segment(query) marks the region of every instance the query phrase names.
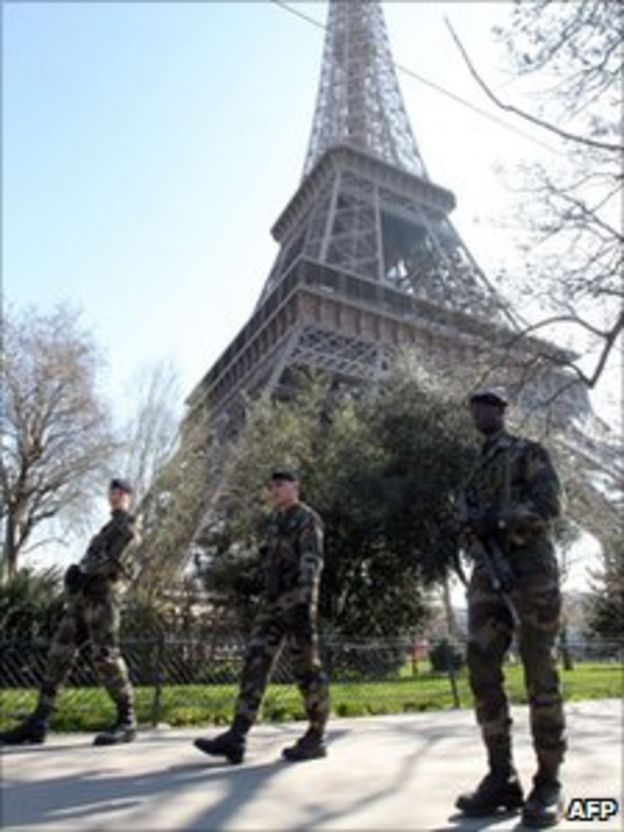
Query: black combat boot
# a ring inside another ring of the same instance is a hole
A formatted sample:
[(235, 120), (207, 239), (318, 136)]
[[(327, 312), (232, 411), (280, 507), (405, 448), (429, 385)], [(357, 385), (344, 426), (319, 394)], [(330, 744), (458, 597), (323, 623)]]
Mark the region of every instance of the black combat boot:
[(137, 724), (133, 704), (129, 699), (124, 699), (117, 702), (117, 719), (114, 725), (110, 728), (96, 735), (93, 745), (97, 746), (106, 746), (132, 742), (136, 737)]
[(533, 780), (534, 785), (523, 808), (522, 819), (524, 826), (531, 828), (546, 828), (558, 824), (562, 817), (563, 811), (563, 800), (561, 784), (558, 779), (557, 773), (551, 772), (546, 773), (540, 769)]
[(44, 744), (47, 735), (49, 719), (54, 707), (48, 704), (39, 703), (34, 712), (21, 723), (14, 728), (0, 733), (0, 745)]
[(232, 726), (225, 732), (212, 739), (199, 738), (194, 741), (195, 747), (207, 754), (215, 756), (224, 756), (231, 764), (239, 764), (243, 761), (246, 744), (246, 735), (250, 727), (249, 723), (241, 717), (236, 716), (234, 720)]
[(516, 771), (513, 767), (507, 768), (492, 768), (479, 784), (474, 792), (462, 794), (456, 801), (456, 807), (468, 817), (482, 817), (497, 813), (499, 809), (508, 810), (519, 809), (523, 803), (523, 792)]
[(316, 729), (309, 728), (307, 732), (292, 746), (283, 749), (282, 755), (286, 760), (293, 761), (304, 761), (326, 757), (327, 753), (326, 747), (322, 733)]
[(473, 792), (461, 794), (456, 801), (456, 807), (468, 817), (482, 817), (495, 814), (501, 809), (509, 811), (519, 809), (523, 803), (523, 792), (513, 763), (510, 737), (506, 734), (490, 737), (486, 743), (489, 771)]

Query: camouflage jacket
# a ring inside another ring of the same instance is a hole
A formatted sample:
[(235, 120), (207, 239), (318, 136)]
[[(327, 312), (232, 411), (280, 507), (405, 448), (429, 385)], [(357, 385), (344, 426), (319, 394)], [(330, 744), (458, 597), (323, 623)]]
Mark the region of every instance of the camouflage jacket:
[(79, 564), (82, 571), (94, 580), (99, 579), (103, 582), (115, 582), (126, 573), (123, 557), (130, 545), (138, 542), (139, 536), (137, 517), (119, 509), (112, 512), (111, 518), (90, 541), (86, 552)]
[(562, 491), (560, 483), (547, 451), (538, 443), (513, 436), (502, 431), (487, 439), (482, 448), (480, 459), (474, 468), (465, 486), (464, 497), (468, 511), (481, 512), (492, 508), (498, 512), (502, 521), (503, 541), (508, 549), (530, 546), (540, 543), (550, 544), (554, 522), (562, 513)]
[(269, 523), (266, 555), (264, 561), (265, 595), (270, 600), (280, 599), (291, 604), (315, 604), (318, 597), (318, 590), (323, 563), (323, 528), (321, 519), (316, 512), (303, 503), (299, 503), (282, 512), (274, 512)]

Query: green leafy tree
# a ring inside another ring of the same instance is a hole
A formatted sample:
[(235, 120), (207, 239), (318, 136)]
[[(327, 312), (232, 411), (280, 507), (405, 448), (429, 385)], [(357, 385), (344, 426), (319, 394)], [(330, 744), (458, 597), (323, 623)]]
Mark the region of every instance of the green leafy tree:
[(425, 621), (427, 613), (427, 590), (444, 576), (455, 554), (455, 541), (451, 531), (452, 498), (472, 459), (474, 443), (472, 433), (463, 418), (463, 409), (424, 392), (415, 380), (398, 369), (374, 397), (353, 406), (350, 412), (339, 414), (335, 428), (334, 475), (325, 498), (324, 513), (328, 528), (328, 560), (325, 573), (331, 610), (326, 610), (337, 631), (369, 636), (406, 634)]
[(603, 562), (602, 568), (593, 575), (592, 595), (587, 613), (587, 624), (590, 635), (621, 644), (624, 636), (624, 541), (621, 536), (603, 545), (602, 558)]

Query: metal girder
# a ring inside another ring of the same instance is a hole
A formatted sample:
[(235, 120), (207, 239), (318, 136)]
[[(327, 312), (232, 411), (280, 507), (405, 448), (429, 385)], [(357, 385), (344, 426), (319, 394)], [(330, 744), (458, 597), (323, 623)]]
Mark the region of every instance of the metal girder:
[(299, 224), (292, 227), (263, 290), (258, 308), (285, 276), (296, 258), (301, 256), (365, 279), (393, 287), (412, 297), (422, 298), (449, 310), (458, 310), (484, 319), (497, 321), (501, 326), (516, 328), (516, 321), (504, 300), (490, 284), (445, 214), (422, 203), (417, 181), (411, 196), (405, 191), (397, 193), (385, 180), (384, 169), (369, 170), (368, 160), (353, 150), (348, 158), (335, 161), (333, 176), (306, 211), (301, 213)]
[(289, 364), (321, 369), (331, 374), (362, 381), (377, 379), (384, 368), (387, 350), (380, 344), (307, 325), (303, 330), (292, 351)]
[(398, 167), (427, 178), (425, 167), (417, 147), (405, 110), (393, 62), (380, 3), (375, 0), (344, 1), (330, 0), (327, 29), (319, 87), (312, 131), (304, 168), (304, 175), (310, 171), (326, 150), (335, 145), (344, 144), (366, 151)]

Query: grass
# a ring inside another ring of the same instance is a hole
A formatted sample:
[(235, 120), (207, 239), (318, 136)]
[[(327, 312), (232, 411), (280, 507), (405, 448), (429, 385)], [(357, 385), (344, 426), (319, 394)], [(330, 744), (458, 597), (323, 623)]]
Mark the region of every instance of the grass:
[[(336, 682), (331, 685), (332, 711), (337, 716), (360, 716), (403, 713), (453, 708), (453, 701), (448, 676), (425, 671), (414, 676), (402, 674), (400, 678), (381, 682), (355, 683)], [(222, 685), (205, 685), (167, 686), (162, 689), (158, 720), (175, 726), (209, 724), (225, 724), (229, 722), (237, 690), (234, 684)], [(114, 708), (103, 688), (74, 688), (62, 692), (52, 727), (59, 731), (96, 731), (109, 724), (114, 719)], [(624, 690), (624, 666), (618, 663), (584, 663), (576, 665), (573, 671), (561, 671), (562, 688), (566, 701), (622, 697)], [(293, 685), (272, 685), (268, 689), (263, 708), (263, 720), (273, 722), (302, 719), (305, 715), (298, 691)], [(0, 727), (5, 728), (14, 723), (15, 717), (29, 712), (35, 705), (36, 691), (17, 689), (0, 691)], [(520, 666), (507, 666), (506, 670), (507, 690), (513, 704), (526, 704), (522, 672)], [(149, 724), (153, 718), (154, 688), (140, 687), (135, 690), (139, 722)], [(462, 707), (472, 707), (472, 700), (465, 671), (458, 673), (457, 684)]]

